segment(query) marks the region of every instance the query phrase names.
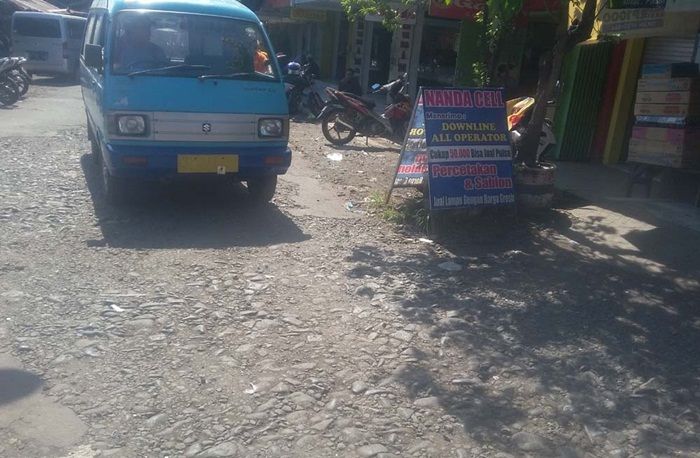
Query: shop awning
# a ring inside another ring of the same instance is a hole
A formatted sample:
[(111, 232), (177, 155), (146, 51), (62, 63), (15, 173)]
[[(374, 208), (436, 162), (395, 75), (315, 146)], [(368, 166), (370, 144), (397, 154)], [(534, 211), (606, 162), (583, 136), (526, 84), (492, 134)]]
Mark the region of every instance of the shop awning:
[(15, 10), (24, 11), (54, 12), (57, 8), (57, 7), (45, 1), (41, 0), (4, 0), (4, 3), (13, 6)]

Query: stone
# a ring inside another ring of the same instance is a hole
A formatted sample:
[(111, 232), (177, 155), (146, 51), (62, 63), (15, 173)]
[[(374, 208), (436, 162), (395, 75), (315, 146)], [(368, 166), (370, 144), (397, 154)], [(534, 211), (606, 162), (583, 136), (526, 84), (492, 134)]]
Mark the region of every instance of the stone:
[(447, 261), (438, 265), (439, 268), (446, 271), (451, 272), (457, 272), (462, 270), (462, 266), (452, 261)]
[(358, 455), (364, 458), (370, 458), (379, 455), (380, 453), (384, 453), (389, 452), (387, 448), (380, 444), (369, 444), (371, 445), (366, 445), (358, 448), (357, 451)]
[(305, 425), (309, 417), (308, 411), (304, 410), (296, 411), (289, 414), (285, 417), (286, 421), (290, 424), (299, 425)]
[(303, 392), (296, 392), (289, 395), (288, 398), (297, 405), (305, 407), (309, 407), (315, 405), (317, 401), (309, 395)]
[(319, 431), (324, 431), (333, 423), (334, 419), (326, 419), (312, 425), (312, 429)]
[(166, 414), (162, 413), (161, 413), (153, 416), (152, 416), (145, 421), (146, 425), (150, 428), (157, 428), (163, 426), (167, 423), (168, 418)]
[(429, 397), (421, 398), (414, 400), (414, 406), (422, 408), (440, 408), (441, 404), (439, 398), (435, 396), (431, 396)]
[(358, 287), (354, 290), (355, 295), (366, 297), (370, 299), (375, 295), (375, 292), (373, 288), (367, 285), (362, 285)]
[(233, 457), (242, 457), (247, 456), (245, 448), (237, 442), (231, 441), (224, 442), (205, 450), (197, 455), (198, 458), (210, 458)]
[(550, 449), (545, 439), (537, 434), (521, 431), (513, 434), (511, 438), (516, 446), (521, 450), (528, 452), (548, 453)]
[(139, 329), (146, 329), (152, 327), (155, 323), (153, 319), (147, 318), (142, 318), (140, 319), (135, 319), (128, 322), (129, 325), (134, 328)]
[(353, 444), (361, 442), (365, 439), (365, 434), (360, 429), (353, 427), (347, 427), (342, 430), (341, 435), (341, 439), (345, 442), (350, 443), (348, 444)]
[(280, 393), (285, 394), (283, 393), (288, 393), (291, 391), (291, 387), (287, 384), (283, 382), (280, 382), (271, 389), (272, 393)]
[(399, 340), (400, 340), (404, 342), (410, 342), (413, 336), (413, 334), (409, 332), (403, 330), (399, 330), (390, 335), (392, 337)]
[(188, 458), (195, 456), (200, 452), (202, 451), (202, 446), (198, 443), (200, 442), (194, 442), (196, 443), (190, 445), (185, 451), (185, 456)]
[(301, 327), (303, 326), (303, 322), (297, 318), (292, 316), (286, 316), (282, 318), (283, 322), (297, 327)]
[(368, 389), (368, 387), (366, 383), (358, 380), (358, 381), (353, 382), (351, 389), (354, 394), (360, 394), (364, 392)]

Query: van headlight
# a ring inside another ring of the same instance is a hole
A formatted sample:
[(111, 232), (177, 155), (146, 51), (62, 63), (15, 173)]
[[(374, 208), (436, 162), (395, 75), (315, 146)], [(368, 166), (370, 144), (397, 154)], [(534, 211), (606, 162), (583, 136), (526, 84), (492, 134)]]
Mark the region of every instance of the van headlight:
[(147, 121), (145, 116), (139, 115), (116, 115), (116, 122), (117, 132), (119, 135), (132, 136), (142, 136), (146, 134), (147, 130)]
[(267, 118), (258, 120), (258, 133), (260, 137), (282, 137), (284, 133), (284, 124), (282, 119), (272, 118)]

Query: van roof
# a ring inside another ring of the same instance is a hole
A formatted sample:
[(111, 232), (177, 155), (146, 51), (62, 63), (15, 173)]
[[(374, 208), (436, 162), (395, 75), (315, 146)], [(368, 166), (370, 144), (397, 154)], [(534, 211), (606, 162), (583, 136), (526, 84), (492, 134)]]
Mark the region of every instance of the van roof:
[(113, 13), (123, 10), (140, 9), (164, 11), (180, 12), (232, 17), (259, 22), (259, 20), (255, 14), (244, 5), (235, 0), (94, 0), (92, 4), (92, 8), (98, 8), (107, 9)]
[(78, 16), (67, 14), (54, 13), (42, 12), (18, 11), (14, 13), (13, 12), (13, 16), (22, 17), (32, 16), (37, 17), (41, 16), (42, 17), (50, 17), (71, 19), (75, 20), (86, 21), (85, 17)]

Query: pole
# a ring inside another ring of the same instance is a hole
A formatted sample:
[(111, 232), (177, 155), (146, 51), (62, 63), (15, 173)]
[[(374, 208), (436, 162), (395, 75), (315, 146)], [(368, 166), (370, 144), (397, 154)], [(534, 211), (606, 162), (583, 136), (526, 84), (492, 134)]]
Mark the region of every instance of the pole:
[(418, 69), (420, 61), (420, 55), (422, 44), (422, 39), (425, 15), (425, 5), (420, 1), (416, 8), (416, 20), (413, 33), (411, 39), (412, 44), (410, 54), (408, 77), (409, 85), (409, 96), (415, 101), (418, 88)]

